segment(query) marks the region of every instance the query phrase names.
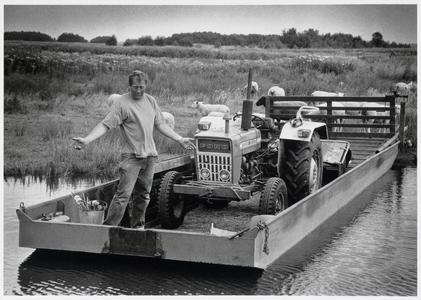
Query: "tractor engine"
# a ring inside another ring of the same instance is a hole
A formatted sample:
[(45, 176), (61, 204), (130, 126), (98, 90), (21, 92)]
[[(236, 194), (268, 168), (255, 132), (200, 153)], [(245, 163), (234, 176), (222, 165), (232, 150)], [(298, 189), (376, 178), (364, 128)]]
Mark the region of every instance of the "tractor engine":
[(248, 184), (258, 180), (263, 177), (276, 176), (277, 172), (276, 164), (277, 162), (277, 143), (273, 142), (263, 149), (261, 144), (266, 145), (266, 143), (262, 143), (261, 133), (259, 129), (252, 127), (247, 129), (241, 128), (241, 119), (236, 120), (224, 119), (221, 117), (207, 116), (200, 119), (198, 126), (198, 131), (195, 136), (195, 158), (197, 181), (206, 182), (237, 184)]
[(277, 171), (278, 148), (276, 143), (271, 143), (267, 149), (261, 149), (257, 151), (243, 156), (241, 166), (239, 184), (250, 184), (257, 181), (263, 177), (274, 177), (278, 176)]

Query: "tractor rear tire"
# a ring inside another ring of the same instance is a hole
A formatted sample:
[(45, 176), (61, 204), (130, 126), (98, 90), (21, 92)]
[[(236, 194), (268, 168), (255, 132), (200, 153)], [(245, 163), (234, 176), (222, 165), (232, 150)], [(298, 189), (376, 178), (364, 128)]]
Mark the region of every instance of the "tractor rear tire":
[(314, 192), (322, 186), (323, 168), (323, 162), (320, 137), (318, 133), (314, 132), (310, 142), (292, 141), (288, 141), (286, 144), (286, 169), (285, 180), (288, 190), (289, 207), (294, 204)]
[(288, 207), (288, 197), (287, 188), (285, 182), (280, 178), (275, 177), (271, 177), (267, 182), (264, 189), (261, 193), (258, 211), (259, 214), (271, 215), (275, 215), (280, 212), (284, 210)]
[(173, 189), (174, 184), (180, 184), (184, 183), (184, 179), (181, 173), (174, 171), (170, 171), (165, 174), (161, 182), (159, 190), (158, 199), (158, 218), (162, 227), (166, 229), (173, 229), (177, 228), (182, 225), (186, 212), (185, 195), (181, 194), (174, 194)]

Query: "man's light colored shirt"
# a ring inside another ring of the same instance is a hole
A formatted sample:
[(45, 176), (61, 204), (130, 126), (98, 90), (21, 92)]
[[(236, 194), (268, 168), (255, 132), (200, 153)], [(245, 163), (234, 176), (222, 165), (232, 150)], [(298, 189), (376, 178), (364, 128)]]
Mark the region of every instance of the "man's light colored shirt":
[(115, 128), (119, 127), (120, 132), (121, 148), (121, 153), (134, 153), (138, 157), (158, 156), (153, 137), (153, 131), (154, 127), (164, 122), (164, 118), (160, 109), (155, 99), (151, 96), (145, 93), (139, 100), (134, 100), (129, 93), (127, 93), (116, 99), (107, 116), (101, 122), (109, 128)]

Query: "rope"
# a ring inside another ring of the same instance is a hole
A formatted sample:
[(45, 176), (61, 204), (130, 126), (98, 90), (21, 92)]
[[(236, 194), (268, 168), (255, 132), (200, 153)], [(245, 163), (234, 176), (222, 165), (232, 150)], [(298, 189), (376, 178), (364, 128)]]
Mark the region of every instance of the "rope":
[(207, 196), (212, 194), (212, 189), (214, 188), (225, 189), (229, 189), (233, 191), (233, 192), (239, 200), (243, 200), (242, 199), (238, 194), (236, 190), (244, 191), (242, 190), (244, 190), (241, 186), (235, 185), (215, 185), (214, 183), (200, 182), (201, 183), (193, 182), (188, 182), (187, 185), (207, 187), (207, 191), (199, 196), (200, 197), (202, 197)]
[(260, 230), (265, 230), (265, 239), (264, 243), (263, 252), (267, 255), (269, 255), (268, 239), (269, 235), (269, 229), (266, 223), (261, 220), (260, 219), (256, 225), (256, 227)]

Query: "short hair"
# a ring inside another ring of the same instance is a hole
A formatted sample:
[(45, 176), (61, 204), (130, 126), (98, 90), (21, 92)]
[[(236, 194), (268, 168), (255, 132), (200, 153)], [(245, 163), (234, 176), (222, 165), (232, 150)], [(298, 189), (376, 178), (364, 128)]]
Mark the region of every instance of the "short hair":
[(130, 76), (129, 74), (129, 86), (132, 86), (135, 76), (136, 77), (141, 81), (142, 79), (145, 83), (145, 85), (148, 81), (148, 76), (143, 72), (138, 70), (134, 70)]

